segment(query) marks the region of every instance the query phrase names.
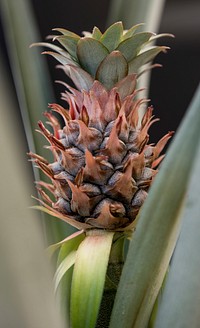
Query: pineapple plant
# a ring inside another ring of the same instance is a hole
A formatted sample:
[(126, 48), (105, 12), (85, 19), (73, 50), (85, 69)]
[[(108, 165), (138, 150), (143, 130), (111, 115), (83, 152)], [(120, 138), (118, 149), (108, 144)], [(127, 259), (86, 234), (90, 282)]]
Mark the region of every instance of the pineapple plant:
[[(39, 46), (46, 46), (52, 50), (43, 52), (51, 55), (61, 63), (61, 67), (74, 83), (73, 87), (61, 81), (67, 89), (61, 96), (68, 104), (68, 109), (56, 104), (49, 104), (51, 111), (44, 113), (54, 132), (49, 131), (40, 120), (38, 124), (40, 131), (49, 143), (48, 147), (53, 155), (53, 162), (49, 163), (40, 155), (29, 153), (35, 163), (50, 179), (50, 183), (39, 181), (36, 186), (41, 196), (39, 208), (75, 227), (78, 231), (56, 244), (49, 247), (51, 253), (60, 247), (57, 270), (55, 276), (55, 285), (62, 287), (62, 283), (69, 273), (69, 269), (74, 266), (70, 294), (71, 327), (76, 328), (81, 327), (108, 327), (110, 313), (106, 313), (105, 318), (102, 317), (103, 309), (112, 305), (124, 260), (124, 239), (130, 238), (137, 222), (137, 215), (147, 196), (149, 188), (158, 171), (158, 167), (163, 158), (162, 151), (174, 132), (167, 133), (156, 145), (149, 143), (149, 127), (158, 120), (152, 114), (153, 108), (147, 105), (149, 100), (139, 98), (140, 91), (137, 87), (137, 80), (146, 69), (144, 65), (152, 61), (157, 54), (168, 49), (164, 46), (148, 46), (157, 38), (163, 36), (147, 32), (137, 32), (140, 24), (124, 31), (121, 21), (110, 26), (103, 34), (96, 26), (92, 33), (84, 32), (83, 38), (65, 29), (54, 29), (62, 34), (53, 36), (53, 40), (59, 42), (62, 48), (51, 43), (38, 43)], [(53, 113), (60, 114), (64, 122), (63, 127)], [(106, 290), (113, 291), (111, 297), (106, 298)], [(143, 116), (141, 114), (145, 104), (147, 108)]]

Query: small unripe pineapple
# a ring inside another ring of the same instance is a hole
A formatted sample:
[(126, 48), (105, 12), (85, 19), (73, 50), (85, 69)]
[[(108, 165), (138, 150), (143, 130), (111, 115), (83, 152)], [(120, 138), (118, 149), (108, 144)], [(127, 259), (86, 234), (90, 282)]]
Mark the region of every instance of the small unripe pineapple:
[[(148, 131), (151, 125), (158, 120), (152, 117), (152, 107), (148, 107), (142, 119), (138, 119), (141, 106), (146, 100), (138, 98), (138, 92), (136, 88), (138, 70), (145, 64), (150, 61), (161, 51), (165, 51), (167, 47), (153, 47), (147, 50), (147, 44), (157, 36), (148, 32), (136, 33), (138, 25), (127, 31), (123, 30), (122, 22), (114, 23), (103, 35), (96, 26), (91, 33), (86, 32), (84, 38), (63, 29), (55, 29), (63, 34), (54, 38), (66, 49), (51, 44), (39, 43), (55, 50), (57, 52), (48, 52), (63, 64), (63, 69), (72, 80), (77, 89), (65, 84), (67, 89), (63, 95), (69, 106), (68, 110), (57, 104), (50, 104), (51, 112), (45, 113), (53, 128), (53, 134), (46, 129), (42, 122), (38, 122), (40, 129), (49, 142), (54, 158), (54, 163), (48, 163), (45, 159), (31, 153), (36, 163), (51, 180), (51, 184), (39, 182), (39, 190), (43, 198), (42, 204), (56, 216), (80, 229), (98, 228), (118, 231), (130, 229), (140, 208), (147, 197), (148, 190), (157, 171), (157, 166), (163, 158), (160, 154), (166, 143), (171, 136), (171, 132), (164, 136), (156, 145), (148, 144), (149, 138)], [(65, 124), (62, 128), (51, 111), (59, 113), (63, 118)], [(49, 198), (43, 189), (43, 187), (48, 189), (53, 194), (53, 199)]]

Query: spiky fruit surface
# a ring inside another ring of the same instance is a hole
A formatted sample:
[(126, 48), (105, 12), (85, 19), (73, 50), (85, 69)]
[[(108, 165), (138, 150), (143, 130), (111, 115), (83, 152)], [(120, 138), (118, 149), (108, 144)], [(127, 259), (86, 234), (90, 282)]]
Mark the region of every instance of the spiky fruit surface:
[(61, 114), (66, 125), (61, 129), (57, 120), (51, 112), (46, 114), (54, 130), (54, 134), (50, 133), (40, 121), (39, 125), (40, 129), (49, 142), (54, 156), (54, 162), (50, 164), (37, 155), (32, 155), (38, 165), (51, 179), (52, 184), (39, 183), (40, 186), (48, 188), (54, 196), (53, 201), (39, 188), (46, 207), (52, 211), (57, 216), (77, 227), (86, 229), (94, 227), (112, 230), (124, 230), (131, 225), (146, 197), (150, 185), (157, 172), (156, 168), (163, 157), (159, 155), (172, 133), (165, 135), (155, 146), (147, 144), (149, 137), (148, 133), (149, 127), (157, 120), (152, 117), (152, 107), (148, 108), (141, 122), (138, 115), (141, 105), (145, 100), (135, 100), (136, 74), (127, 77), (109, 91), (98, 81), (94, 82), (90, 90), (81, 92), (69, 87), (64, 96), (69, 105), (69, 111), (56, 104), (49, 105), (52, 110)]
[(84, 38), (63, 28), (57, 28), (53, 30), (61, 33), (61, 35), (53, 36), (53, 41), (57, 41), (63, 48), (50, 43), (37, 43), (36, 45), (47, 47), (54, 50), (43, 53), (51, 55), (59, 61), (63, 65), (62, 67), (67, 75), (71, 78), (79, 90), (83, 89), (88, 90), (92, 87), (94, 80), (98, 80), (109, 90), (113, 88), (115, 84), (128, 75), (139, 72), (141, 67), (145, 64), (151, 61), (161, 52), (165, 52), (168, 47), (164, 46), (150, 46), (155, 39), (164, 36), (173, 36), (170, 34), (164, 34), (156, 35), (150, 32), (138, 32), (139, 27), (143, 24), (136, 25), (128, 30), (124, 30), (122, 22), (117, 22), (112, 25), (103, 33), (95, 26), (92, 33), (84, 31)]

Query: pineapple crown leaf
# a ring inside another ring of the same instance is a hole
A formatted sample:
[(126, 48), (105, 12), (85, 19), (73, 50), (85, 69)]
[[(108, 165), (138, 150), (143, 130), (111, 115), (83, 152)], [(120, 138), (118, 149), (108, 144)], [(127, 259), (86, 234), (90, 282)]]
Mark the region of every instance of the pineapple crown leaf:
[(100, 39), (102, 35), (102, 34), (98, 27), (95, 26), (93, 29), (92, 33), (92, 37), (98, 40), (100, 40)]
[(124, 56), (118, 51), (113, 51), (101, 62), (96, 73), (96, 79), (100, 81), (108, 90), (112, 88), (115, 84), (127, 76), (128, 72), (128, 65), (126, 60)]
[[(54, 51), (46, 51), (42, 53), (51, 55), (63, 65), (65, 73), (70, 77), (77, 87), (83, 89), (83, 83), (77, 85), (77, 81), (73, 80), (74, 74), (71, 74), (71, 69), (65, 67), (72, 65), (78, 67), (91, 76), (90, 80), (100, 79), (105, 85), (108, 90), (112, 89), (119, 80), (125, 78), (124, 74), (118, 72), (124, 72), (125, 66), (128, 67), (126, 70), (126, 75), (134, 73), (140, 73), (142, 66), (153, 60), (160, 52), (164, 52), (169, 48), (165, 46), (156, 46), (149, 48), (149, 44), (159, 38), (164, 37), (173, 37), (173, 34), (159, 34), (157, 35), (151, 32), (137, 32), (142, 24), (135, 25), (128, 30), (124, 30), (122, 22), (117, 22), (113, 24), (103, 33), (95, 26), (92, 32), (83, 32), (83, 37), (80, 36), (63, 28), (56, 28), (52, 30), (62, 34), (54, 36), (52, 41), (56, 41), (62, 46), (60, 47), (50, 43), (45, 43), (43, 42), (32, 45), (44, 46), (49, 48)], [(114, 68), (112, 71), (112, 75), (110, 79), (105, 75), (108, 75), (104, 65), (108, 66), (109, 62), (115, 58), (117, 52), (121, 53), (121, 61), (118, 63), (119, 67), (116, 71), (116, 76), (114, 76)], [(122, 60), (122, 55), (124, 59)]]
[(102, 36), (100, 40), (109, 51), (110, 52), (111, 52), (117, 48), (120, 43), (122, 39), (123, 33), (123, 27), (122, 22), (116, 22), (108, 28)]
[(77, 56), (79, 60), (81, 66), (93, 77), (95, 77), (96, 72), (99, 66), (109, 53), (108, 49), (99, 41), (92, 38), (85, 37), (80, 39), (77, 45)]

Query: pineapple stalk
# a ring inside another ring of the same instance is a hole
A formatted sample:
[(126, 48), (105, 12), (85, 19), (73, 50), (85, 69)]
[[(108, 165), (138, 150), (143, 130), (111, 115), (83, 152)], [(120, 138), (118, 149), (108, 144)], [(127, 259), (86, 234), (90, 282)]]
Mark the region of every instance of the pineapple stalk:
[[(60, 254), (66, 249), (65, 257), (60, 256), (61, 261), (56, 272), (55, 279), (57, 287), (68, 271), (73, 266), (70, 309), (71, 315), (71, 324), (73, 328), (92, 328), (101, 325), (108, 325), (110, 313), (103, 318), (102, 314), (108, 301), (107, 295), (111, 292), (111, 308), (123, 265), (123, 249), (124, 239), (129, 237), (133, 231), (137, 222), (136, 217), (148, 194), (149, 188), (157, 172), (157, 168), (163, 157), (161, 153), (167, 142), (172, 137), (172, 132), (167, 133), (156, 145), (149, 144), (149, 128), (157, 121), (152, 114), (153, 108), (147, 105), (148, 100), (138, 98), (139, 92), (136, 88), (138, 76), (142, 73), (142, 66), (150, 61), (161, 51), (165, 51), (168, 47), (154, 47), (148, 48), (150, 42), (157, 37), (152, 33), (146, 32), (138, 33), (139, 24), (126, 31), (123, 30), (122, 22), (111, 25), (103, 34), (96, 26), (92, 33), (84, 32), (85, 36), (81, 37), (64, 29), (54, 29), (62, 34), (53, 38), (62, 45), (64, 49), (52, 44), (38, 43), (51, 48), (55, 52), (44, 52), (56, 58), (62, 65), (63, 70), (73, 81), (75, 88), (63, 83), (67, 90), (61, 96), (70, 105), (68, 110), (57, 104), (49, 105), (51, 112), (45, 113), (49, 123), (52, 127), (53, 133), (48, 130), (40, 120), (39, 125), (40, 131), (47, 140), (54, 159), (51, 164), (39, 155), (29, 153), (37, 165), (49, 178), (51, 183), (38, 182), (38, 190), (41, 196), (39, 208), (59, 218), (81, 231), (49, 248), (53, 251), (61, 246)], [(63, 117), (64, 126), (61, 126), (53, 112), (59, 113)], [(147, 108), (143, 118), (139, 119), (141, 109), (145, 103)], [(105, 283), (105, 289), (104, 296), (101, 302)], [(98, 317), (100, 302), (101, 309)]]

